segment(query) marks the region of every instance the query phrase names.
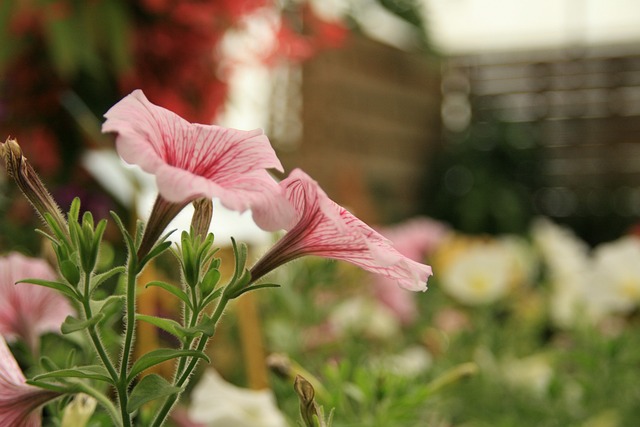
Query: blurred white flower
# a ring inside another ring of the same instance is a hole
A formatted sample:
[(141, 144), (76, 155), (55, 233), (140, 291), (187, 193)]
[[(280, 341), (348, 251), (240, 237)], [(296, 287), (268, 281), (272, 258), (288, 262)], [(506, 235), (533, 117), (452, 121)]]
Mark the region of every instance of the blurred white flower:
[(390, 374), (408, 378), (412, 378), (425, 372), (433, 365), (433, 358), (430, 352), (423, 346), (416, 345), (404, 349), (401, 353), (384, 356), (372, 360), (371, 364), (374, 371), (385, 374)]
[(541, 395), (547, 392), (550, 383), (553, 376), (553, 369), (547, 357), (541, 354), (537, 354), (519, 359), (510, 359), (503, 361), (501, 365), (503, 376), (506, 382), (512, 386), (525, 389), (533, 392), (536, 394)]
[(208, 427), (288, 427), (286, 420), (277, 407), (272, 392), (268, 390), (252, 390), (238, 387), (225, 381), (214, 369), (207, 369), (195, 387), (191, 395), (191, 404), (188, 411), (188, 416), (192, 421), (201, 423)]
[(328, 321), (334, 331), (340, 336), (344, 334), (353, 334), (364, 335), (371, 338), (380, 339), (388, 339), (397, 336), (400, 332), (401, 327), (399, 319), (388, 308), (372, 298), (354, 297), (345, 300), (338, 304), (330, 314)]
[(512, 280), (514, 261), (507, 247), (496, 242), (474, 244), (466, 250), (462, 251), (452, 259), (446, 268), (440, 272), (440, 283), (444, 291), (463, 304), (472, 305), (479, 305), (493, 302), (505, 296), (509, 291)]
[(612, 242), (600, 245), (594, 250), (593, 257), (594, 278), (589, 300), (594, 302), (590, 305), (601, 314), (616, 313), (626, 313), (637, 307), (640, 300), (640, 240), (632, 236), (627, 236)]
[(593, 282), (588, 246), (570, 230), (560, 226), (546, 219), (541, 218), (535, 221), (532, 228), (532, 237), (547, 267), (548, 277), (551, 286), (550, 305), (550, 314), (553, 321), (562, 328), (572, 325), (577, 319), (594, 320), (595, 313), (591, 310), (588, 295)]

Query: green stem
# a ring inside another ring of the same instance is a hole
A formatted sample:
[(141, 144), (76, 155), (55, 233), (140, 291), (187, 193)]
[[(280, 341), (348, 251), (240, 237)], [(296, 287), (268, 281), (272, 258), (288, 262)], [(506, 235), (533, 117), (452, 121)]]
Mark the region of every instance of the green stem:
[[(157, 414), (150, 427), (160, 427), (164, 422), (179, 397), (179, 392), (168, 397), (167, 398)], [(191, 374), (199, 362), (198, 358), (194, 357), (190, 359), (189, 363), (184, 371), (181, 375), (177, 371), (178, 379), (174, 385), (178, 387), (183, 387), (188, 381)], [(215, 326), (217, 324), (223, 313), (230, 299), (223, 294), (220, 299), (212, 316)], [(204, 350), (209, 339), (202, 335), (196, 348), (197, 351), (204, 351)]]
[(129, 364), (133, 347), (135, 329), (136, 289), (137, 282), (136, 279), (138, 271), (134, 262), (130, 258), (127, 267), (126, 304), (126, 317), (125, 336), (121, 360), (120, 371), (120, 375), (117, 388), (120, 406), (124, 426), (127, 427), (131, 425), (131, 419), (127, 411), (128, 393), (128, 385), (127, 380), (128, 376)]

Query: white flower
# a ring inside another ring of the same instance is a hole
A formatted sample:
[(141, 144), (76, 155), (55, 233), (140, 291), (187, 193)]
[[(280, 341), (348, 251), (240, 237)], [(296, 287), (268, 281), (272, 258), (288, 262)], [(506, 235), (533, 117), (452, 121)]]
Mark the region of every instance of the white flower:
[(612, 242), (600, 245), (594, 251), (593, 257), (594, 279), (590, 300), (594, 301), (593, 305), (602, 313), (626, 313), (637, 307), (640, 300), (640, 242), (636, 237), (627, 236)]
[(276, 406), (274, 396), (270, 390), (252, 390), (238, 387), (225, 381), (214, 369), (207, 369), (191, 394), (191, 404), (188, 412), (190, 420), (201, 423), (209, 427), (288, 427), (287, 421)]
[(390, 374), (407, 378), (413, 378), (427, 371), (433, 365), (433, 358), (430, 352), (422, 346), (416, 345), (404, 349), (401, 353), (384, 356), (372, 360), (371, 364), (374, 371), (385, 374)]
[(495, 242), (475, 244), (455, 257), (444, 271), (440, 272), (441, 285), (444, 290), (461, 303), (469, 305), (479, 305), (493, 302), (505, 296), (509, 290), (512, 279), (513, 267), (513, 259), (506, 247)]

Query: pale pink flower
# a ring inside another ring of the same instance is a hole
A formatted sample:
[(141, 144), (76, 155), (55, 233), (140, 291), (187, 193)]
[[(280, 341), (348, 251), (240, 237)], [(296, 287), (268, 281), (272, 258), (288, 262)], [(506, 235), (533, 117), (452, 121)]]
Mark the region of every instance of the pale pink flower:
[(40, 407), (61, 395), (59, 393), (26, 384), (26, 380), (19, 366), (2, 336), (0, 336), (0, 425), (16, 427), (39, 427), (41, 423)]
[[(166, 226), (186, 204), (199, 198), (218, 198), (224, 207), (241, 212), (247, 210), (257, 203), (261, 203), (279, 191), (277, 183), (266, 170), (272, 167), (282, 172), (283, 168), (268, 140), (261, 130), (245, 131), (210, 125), (190, 123), (171, 111), (151, 103), (140, 90), (136, 90), (116, 104), (105, 114), (106, 120), (102, 128), (103, 132), (116, 132), (116, 150), (126, 163), (138, 165), (145, 171), (155, 175), (159, 196), (147, 226), (151, 230), (146, 246), (152, 244)], [(281, 224), (274, 224), (271, 229), (281, 228)], [(150, 249), (143, 244), (140, 252)]]
[(72, 308), (66, 298), (52, 289), (27, 283), (15, 283), (21, 280), (31, 278), (49, 280), (56, 280), (57, 276), (52, 268), (44, 260), (26, 257), (16, 251), (0, 258), (0, 333), (9, 340), (23, 339), (34, 352), (37, 348), (39, 336), (47, 331), (59, 332), (61, 325), (67, 316), (73, 312)]
[[(251, 270), (253, 280), (256, 280), (277, 267), (291, 260), (307, 255), (312, 255), (346, 261), (356, 265), (366, 270), (394, 280), (402, 287), (409, 290), (426, 291), (428, 278), (432, 273), (431, 267), (412, 260), (399, 253), (388, 240), (329, 198), (314, 180), (297, 168), (284, 180), (280, 184), (286, 201), (280, 202), (274, 199), (273, 204), (288, 203), (294, 211), (285, 227), (287, 234), (274, 245), (265, 256), (261, 258)], [(272, 206), (258, 206), (254, 211), (254, 217), (258, 223), (265, 218), (269, 218), (273, 211), (282, 212), (286, 210)]]

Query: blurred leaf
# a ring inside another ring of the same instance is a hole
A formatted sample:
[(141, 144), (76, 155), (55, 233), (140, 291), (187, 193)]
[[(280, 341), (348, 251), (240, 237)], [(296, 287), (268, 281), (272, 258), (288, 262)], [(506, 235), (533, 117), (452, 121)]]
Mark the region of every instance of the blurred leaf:
[(163, 378), (156, 374), (150, 374), (141, 379), (139, 383), (134, 388), (131, 393), (126, 412), (133, 413), (143, 405), (153, 400), (181, 392), (182, 388), (171, 385)]

